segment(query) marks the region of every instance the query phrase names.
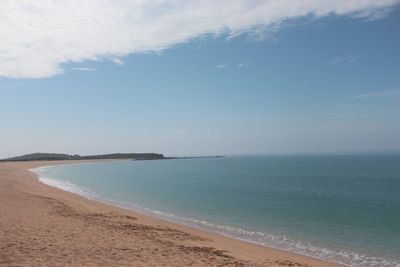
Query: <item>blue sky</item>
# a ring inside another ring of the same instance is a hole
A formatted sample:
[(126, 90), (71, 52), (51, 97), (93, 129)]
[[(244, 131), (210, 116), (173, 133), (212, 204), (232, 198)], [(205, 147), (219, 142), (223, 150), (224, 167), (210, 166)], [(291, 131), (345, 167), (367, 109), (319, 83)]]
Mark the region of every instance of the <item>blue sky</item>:
[(158, 50), (132, 53), (115, 56), (65, 60), (57, 63), (58, 73), (41, 72), (43, 77), (31, 77), (36, 68), (20, 73), (21, 67), (10, 66), (13, 71), (0, 73), (0, 118), (1, 124), (0, 157), (36, 152), (56, 152), (86, 154), (121, 152), (157, 152), (174, 155), (301, 153), (393, 152), (400, 151), (400, 12), (396, 5), (388, 12), (372, 17), (341, 16), (332, 14), (320, 17), (308, 16), (296, 18), (278, 27), (270, 27), (234, 34), (227, 32), (201, 35), (171, 44)]

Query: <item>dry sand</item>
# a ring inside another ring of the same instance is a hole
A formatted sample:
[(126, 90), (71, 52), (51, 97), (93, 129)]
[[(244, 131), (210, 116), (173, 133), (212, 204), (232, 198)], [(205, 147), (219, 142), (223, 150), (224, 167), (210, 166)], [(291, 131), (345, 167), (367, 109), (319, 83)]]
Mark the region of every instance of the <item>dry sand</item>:
[(70, 163), (74, 162), (44, 162), (0, 163), (0, 266), (108, 266), (238, 266), (338, 266), (323, 261), (291, 253), (264, 247), (228, 238), (223, 236), (178, 225), (152, 218), (130, 211), (100, 203), (42, 184), (28, 169), (49, 165)]

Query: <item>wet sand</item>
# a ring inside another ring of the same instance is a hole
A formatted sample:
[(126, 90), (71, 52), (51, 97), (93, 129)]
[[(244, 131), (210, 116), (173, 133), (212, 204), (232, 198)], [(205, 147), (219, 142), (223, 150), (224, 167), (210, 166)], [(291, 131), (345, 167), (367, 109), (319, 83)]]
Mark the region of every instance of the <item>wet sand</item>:
[(337, 265), (312, 258), (236, 240), (219, 235), (171, 223), (119, 208), (90, 200), (40, 183), (35, 175), (29, 169), (48, 165), (77, 163), (73, 161), (42, 161), (40, 162), (21, 162), (17, 163), (7, 162), (0, 163), (0, 266), (108, 266), (271, 266), (277, 267), (288, 266), (310, 266), (332, 267)]

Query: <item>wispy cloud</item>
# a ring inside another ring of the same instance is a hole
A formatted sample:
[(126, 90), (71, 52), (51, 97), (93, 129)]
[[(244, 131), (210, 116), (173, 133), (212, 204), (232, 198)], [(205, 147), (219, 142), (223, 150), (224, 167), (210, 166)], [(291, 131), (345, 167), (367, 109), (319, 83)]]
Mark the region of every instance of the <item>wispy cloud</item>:
[(92, 72), (96, 70), (95, 68), (87, 67), (74, 67), (76, 68), (72, 68), (75, 70), (88, 72)]
[(124, 65), (124, 63), (121, 59), (117, 58), (112, 58), (110, 59), (114, 64), (119, 65)]
[(383, 97), (387, 97), (400, 96), (400, 90), (388, 90), (384, 91), (380, 91), (372, 92), (366, 94), (362, 94), (352, 97), (354, 99), (370, 98)]
[(351, 17), (355, 18), (362, 19), (366, 21), (374, 21), (379, 20), (387, 16), (393, 9), (392, 7), (387, 7), (389, 8), (384, 8), (376, 10), (367, 10), (363, 12), (356, 13), (356, 14)]
[(0, 35), (2, 39), (0, 43), (0, 77), (19, 78), (44, 78), (63, 73), (67, 63), (83, 62), (87, 60), (97, 61), (108, 59), (118, 64), (123, 62), (119, 59), (129, 54), (153, 52), (157, 53), (181, 43), (187, 42), (196, 38), (209, 35), (218, 36), (225, 35), (228, 39), (243, 34), (252, 35), (277, 30), (288, 21), (304, 17), (320, 18), (332, 15), (368, 19), (376, 19), (385, 15), (390, 8), (399, 4), (400, 0), (298, 0), (294, 1), (286, 0), (253, 1), (243, 0), (209, 0), (199, 1), (195, 0), (123, 1), (103, 0), (70, 1), (48, 0), (22, 1), (5, 0), (1, 2), (0, 17)]
[(229, 66), (226, 64), (221, 64), (214, 66), (213, 70), (214, 69), (215, 70), (219, 70), (227, 68)]
[(250, 65), (251, 64), (247, 62), (245, 63), (239, 63), (235, 66), (238, 68), (242, 68), (246, 67)]
[(238, 63), (234, 65), (235, 64), (220, 64), (213, 67), (214, 70), (220, 70), (228, 68), (233, 68), (233, 67), (237, 68), (241, 69), (239, 68), (244, 68), (249, 66), (251, 64), (247, 62), (244, 63)]
[(340, 57), (339, 57), (332, 60), (332, 63), (335, 64), (344, 63), (351, 64), (357, 61), (358, 57), (358, 55), (348, 55)]

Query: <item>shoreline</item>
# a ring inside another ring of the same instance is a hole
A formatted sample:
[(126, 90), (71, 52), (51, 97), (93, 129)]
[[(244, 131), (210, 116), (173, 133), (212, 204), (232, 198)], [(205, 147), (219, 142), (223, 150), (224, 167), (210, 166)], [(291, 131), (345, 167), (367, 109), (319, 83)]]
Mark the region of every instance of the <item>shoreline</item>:
[[(30, 222), (30, 226), (35, 228), (35, 224), (44, 223), (50, 223), (56, 219), (61, 224), (74, 225), (73, 230), (64, 234), (71, 234), (81, 227), (94, 231), (101, 228), (102, 232), (101, 236), (89, 236), (85, 238), (94, 239), (98, 242), (102, 241), (101, 248), (113, 241), (115, 236), (120, 236), (125, 241), (118, 244), (126, 249), (118, 252), (118, 260), (113, 260), (111, 265), (124, 266), (140, 266), (144, 264), (151, 266), (167, 265), (172, 266), (222, 266), (317, 266), (328, 267), (341, 265), (298, 254), (264, 246), (236, 239), (220, 234), (152, 217), (148, 215), (95, 200), (50, 186), (40, 182), (37, 175), (29, 170), (30, 169), (55, 165), (81, 163), (102, 162), (111, 160), (90, 160), (86, 161), (51, 161), (29, 162), (8, 162), (0, 163), (0, 197), (1, 201), (0, 214), (7, 210), (8, 194), (14, 195), (14, 199), (30, 197), (43, 203), (34, 207), (42, 212), (42, 218)], [(0, 240), (6, 240), (5, 248), (1, 247), (0, 258), (0, 267), (4, 258), (10, 258), (10, 254), (16, 253), (15, 246), (7, 246), (7, 241), (11, 241), (13, 236), (18, 235), (6, 227), (12, 225), (12, 220), (6, 216), (0, 216), (0, 226), (8, 231), (0, 232)], [(79, 258), (73, 261), (74, 253), (64, 255), (61, 259), (65, 258), (63, 262), (71, 261), (72, 265), (62, 264), (69, 266), (101, 266), (105, 259), (99, 260), (102, 256), (112, 260), (112, 254), (105, 254), (97, 253), (95, 258), (86, 259), (84, 264)], [(75, 246), (90, 245), (81, 240), (70, 238), (67, 243), (69, 243), (69, 250), (73, 250)], [(46, 249), (42, 249), (45, 255), (33, 257), (37, 260), (42, 260), (41, 265), (59, 266), (50, 260), (46, 261)], [(137, 247), (137, 243), (142, 243), (140, 253), (135, 253), (136, 259), (132, 259), (132, 255), (125, 251), (131, 251), (131, 247)], [(54, 213), (54, 202), (64, 208), (60, 211)], [(3, 195), (4, 187), (10, 183), (12, 190)], [(62, 236), (51, 236), (61, 243), (65, 241)], [(36, 229), (32, 236), (42, 235), (40, 229)], [(144, 232), (132, 231), (131, 228), (144, 228)], [(36, 266), (30, 258), (31, 264), (23, 264), (18, 266)], [(18, 207), (18, 213), (23, 212), (25, 207)], [(48, 241), (44, 232), (41, 241)], [(29, 214), (14, 214), (18, 218)], [(14, 256), (6, 262), (12, 264)], [(120, 225), (128, 226), (125, 228), (115, 227)], [(151, 248), (152, 253), (143, 248)], [(147, 260), (141, 262), (139, 258)], [(151, 238), (146, 234), (151, 233)]]
[[(199, 219), (193, 219), (189, 217), (184, 217), (158, 210), (150, 209), (144, 206), (140, 206), (133, 204), (129, 204), (106, 198), (99, 197), (96, 193), (92, 192), (87, 188), (83, 188), (75, 184), (69, 182), (65, 183), (51, 177), (42, 176), (41, 169), (45, 169), (52, 166), (47, 165), (29, 170), (38, 176), (38, 180), (45, 185), (49, 186), (84, 197), (86, 199), (98, 202), (141, 214), (141, 215), (167, 222), (181, 226), (187, 227), (212, 234), (220, 235), (228, 238), (233, 239), (263, 247), (274, 249), (319, 260), (337, 264), (343, 264), (340, 266), (348, 266), (342, 263), (333, 262), (328, 259), (320, 258), (316, 256), (304, 254), (299, 251), (290, 250), (289, 245), (287, 248), (276, 246), (260, 241), (256, 241), (248, 239), (242, 235), (236, 235), (230, 231), (233, 229), (236, 233), (241, 232), (248, 232), (241, 228), (234, 227), (227, 225), (214, 224), (210, 222)], [(96, 164), (100, 162), (77, 162), (75, 163), (57, 165), (57, 166), (68, 165), (79, 165)], [(253, 235), (264, 236), (263, 232), (252, 232)], [(317, 248), (311, 247), (310, 249), (319, 249)], [(127, 160), (117, 160), (118, 162)], [(226, 230), (228, 227), (230, 230)]]

